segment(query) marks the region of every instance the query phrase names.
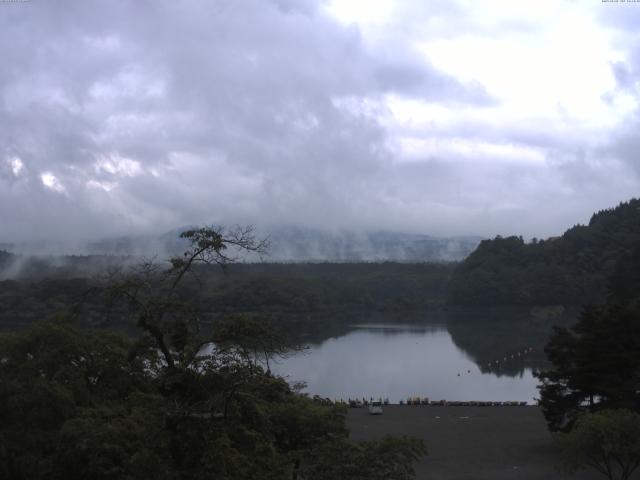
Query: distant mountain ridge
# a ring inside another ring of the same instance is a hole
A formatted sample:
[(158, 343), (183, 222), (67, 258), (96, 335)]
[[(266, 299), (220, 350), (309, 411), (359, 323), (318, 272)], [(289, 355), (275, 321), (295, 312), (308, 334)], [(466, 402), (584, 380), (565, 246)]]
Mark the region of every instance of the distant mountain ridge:
[[(328, 232), (312, 228), (289, 226), (262, 227), (256, 230), (256, 237), (269, 237), (270, 243), (268, 253), (262, 260), (269, 262), (371, 262), (392, 261), (407, 263), (459, 261), (467, 257), (477, 246), (483, 237), (468, 236), (441, 238), (424, 235), (384, 231), (368, 232), (360, 232), (344, 230)], [(181, 232), (191, 227), (183, 227), (158, 236), (130, 237), (122, 237), (92, 242), (88, 247), (88, 254), (141, 255), (157, 255), (163, 257), (178, 254), (184, 250), (186, 242), (178, 237)]]
[(640, 245), (640, 199), (633, 199), (614, 208), (602, 210), (592, 215), (588, 225), (576, 225), (559, 237), (525, 243), (522, 237), (497, 237), (492, 240), (483, 240), (475, 251), (456, 268), (450, 283), (452, 301), (457, 304), (470, 305), (550, 305), (554, 304), (577, 305), (600, 302), (605, 294), (608, 278), (619, 260)]
[(272, 243), (268, 260), (277, 261), (311, 262), (318, 261), (349, 262), (375, 262), (384, 261), (413, 262), (429, 262), (460, 261), (470, 254), (479, 244), (481, 237), (462, 237), (440, 238), (418, 234), (410, 234), (386, 231), (364, 232), (343, 231), (339, 232), (327, 232), (297, 227), (281, 227), (267, 232)]

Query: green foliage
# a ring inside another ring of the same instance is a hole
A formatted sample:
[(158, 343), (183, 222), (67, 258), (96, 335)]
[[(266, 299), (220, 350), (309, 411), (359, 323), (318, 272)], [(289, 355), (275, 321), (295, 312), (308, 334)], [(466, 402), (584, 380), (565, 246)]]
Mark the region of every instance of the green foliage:
[(545, 350), (553, 367), (537, 374), (541, 381), (541, 406), (552, 430), (569, 428), (579, 413), (585, 410), (594, 411), (606, 408), (628, 408), (640, 412), (640, 303), (638, 297), (640, 290), (640, 248), (633, 253), (622, 258), (611, 279), (608, 299), (605, 304), (585, 307), (576, 325), (571, 328), (556, 328)]
[(286, 354), (290, 346), (265, 322), (243, 315), (227, 316), (209, 336), (202, 331), (197, 313), (180, 288), (195, 264), (225, 264), (232, 260), (230, 249), (259, 252), (263, 245), (252, 238), (250, 230), (236, 230), (225, 235), (223, 231), (207, 228), (183, 233), (192, 243), (182, 258), (172, 259), (170, 267), (162, 272), (154, 263), (145, 263), (131, 273), (114, 276), (103, 291), (122, 316), (134, 319), (140, 333), (136, 340), (113, 333), (80, 330), (61, 315), (57, 321), (33, 324), (22, 332), (0, 334), (0, 473), (9, 480), (38, 479), (209, 479), (259, 479), (324, 478), (318, 458), (330, 462), (321, 452), (336, 450), (354, 453), (334, 460), (336, 471), (348, 473), (353, 461), (365, 464), (375, 460), (377, 466), (368, 479), (412, 478), (411, 464), (424, 452), (419, 442), (404, 439), (356, 444), (348, 441), (344, 407), (319, 405), (291, 389), (283, 379), (270, 375), (268, 359)]
[(627, 480), (640, 465), (640, 414), (627, 410), (605, 410), (595, 413), (582, 415), (577, 421), (573, 429), (568, 433), (560, 433), (555, 435), (555, 442), (561, 453), (564, 467), (570, 472), (575, 472), (585, 467), (591, 467), (612, 480), (618, 478), (622, 480)]
[(270, 373), (270, 359), (274, 357), (286, 357), (290, 352), (302, 349), (289, 342), (283, 332), (279, 331), (267, 318), (254, 317), (244, 314), (229, 314), (216, 323), (211, 339), (215, 344), (219, 352), (229, 355), (238, 355), (248, 365), (252, 368), (263, 366), (267, 368), (267, 372)]
[[(0, 434), (3, 457), (2, 465), (10, 474), (7, 478), (119, 478), (99, 475), (75, 476), (66, 471), (67, 462), (63, 457), (70, 455), (69, 446), (95, 441), (107, 449), (108, 444), (94, 438), (103, 434), (95, 421), (85, 430), (93, 436), (83, 438), (82, 442), (70, 441), (73, 432), (88, 420), (88, 412), (104, 405), (117, 405), (133, 391), (144, 394), (147, 389), (148, 378), (142, 362), (127, 359), (130, 340), (110, 332), (84, 333), (65, 323), (36, 324), (24, 333), (3, 334), (0, 338)], [(78, 467), (84, 463), (72, 456)], [(115, 436), (118, 443), (128, 437)], [(140, 436), (139, 444), (144, 445), (145, 437)], [(111, 425), (111, 422), (103, 419), (103, 423)], [(94, 463), (95, 468), (102, 468)]]
[(609, 276), (620, 258), (629, 253), (640, 243), (640, 199), (633, 199), (613, 209), (604, 210), (593, 215), (588, 226), (577, 225), (567, 231), (560, 237), (537, 241), (526, 244), (521, 237), (499, 237), (481, 242), (477, 249), (455, 269), (451, 282), (451, 297), (454, 303), (468, 305), (580, 305), (603, 297)]
[(337, 442), (327, 442), (313, 452), (309, 462), (304, 469), (305, 478), (317, 480), (350, 479), (365, 480), (372, 479), (403, 480), (414, 478), (414, 472), (412, 464), (427, 453), (426, 448), (422, 441), (418, 439), (403, 437), (399, 438), (385, 437), (381, 440), (376, 442), (362, 442), (358, 444), (345, 441)]
[(235, 265), (226, 278), (204, 276), (203, 292), (206, 292), (206, 305), (211, 309), (227, 311), (261, 311), (302, 313), (312, 311), (398, 311), (443, 306), (446, 297), (448, 278), (453, 266), (444, 264), (411, 264), (382, 263), (378, 264), (299, 264)]
[[(195, 264), (189, 268), (194, 274), (185, 275), (174, 293), (173, 302), (182, 302), (184, 316), (197, 311), (201, 321), (209, 323), (228, 313), (257, 313), (263, 316), (268, 315), (289, 331), (305, 334), (327, 330), (352, 321), (354, 314), (380, 312), (385, 314), (430, 309), (440, 309), (445, 306), (449, 276), (454, 266), (450, 264), (414, 264), (382, 263), (378, 264), (232, 264), (224, 273), (214, 266)], [(100, 284), (94, 279), (72, 277), (87, 275), (90, 263), (98, 260), (75, 258), (74, 272), (67, 272), (69, 276), (0, 281), (0, 329), (21, 327), (63, 310), (75, 315), (89, 326), (108, 324), (111, 328), (127, 329), (133, 334), (131, 316), (132, 308), (124, 302), (106, 302), (98, 295), (82, 295), (88, 291), (95, 291)], [(158, 281), (163, 272), (158, 270), (148, 283), (151, 290), (138, 292), (149, 299), (151, 293), (158, 294)]]
[[(148, 368), (159, 360), (154, 348), (131, 356), (134, 343), (126, 337), (111, 333), (82, 331), (67, 322), (37, 323), (23, 332), (0, 335), (0, 472), (6, 479), (128, 479), (167, 478), (288, 479), (307, 471), (305, 478), (326, 478), (321, 464), (347, 473), (354, 462), (374, 479), (412, 478), (410, 465), (424, 452), (416, 441), (387, 439), (383, 441), (360, 444), (348, 441), (344, 407), (321, 405), (293, 391), (283, 380), (266, 374), (263, 369), (217, 349), (190, 366)], [(342, 451), (340, 458), (327, 457), (329, 451)]]

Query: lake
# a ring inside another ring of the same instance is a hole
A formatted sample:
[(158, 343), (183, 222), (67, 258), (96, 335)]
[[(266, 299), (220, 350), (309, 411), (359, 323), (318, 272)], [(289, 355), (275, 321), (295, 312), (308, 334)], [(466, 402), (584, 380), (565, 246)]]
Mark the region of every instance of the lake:
[[(428, 397), (432, 400), (485, 401), (526, 401), (533, 404), (538, 396), (537, 381), (532, 372), (542, 347), (539, 340), (534, 347), (527, 344), (526, 329), (514, 328), (518, 335), (501, 335), (498, 328), (457, 325), (453, 328), (445, 324), (429, 324), (425, 325), (375, 323), (354, 325), (346, 335), (327, 339), (310, 347), (307, 351), (279, 361), (273, 370), (291, 381), (303, 381), (307, 383), (306, 392), (334, 399), (361, 398), (388, 398), (393, 404), (412, 396)], [(459, 344), (478, 345), (479, 351), (465, 350)]]

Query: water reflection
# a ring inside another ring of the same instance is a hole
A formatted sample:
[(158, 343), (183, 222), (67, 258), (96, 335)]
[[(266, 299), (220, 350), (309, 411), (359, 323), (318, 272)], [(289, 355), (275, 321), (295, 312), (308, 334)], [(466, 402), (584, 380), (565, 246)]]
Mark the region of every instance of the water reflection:
[(377, 323), (370, 324), (356, 324), (349, 326), (354, 330), (369, 331), (367, 332), (377, 333), (386, 336), (392, 336), (400, 334), (415, 334), (436, 333), (443, 330), (447, 330), (447, 326), (443, 324), (432, 323), (426, 324), (399, 324)]
[[(376, 323), (354, 325), (352, 331), (340, 337), (327, 339), (319, 345), (315, 345), (306, 353), (281, 361), (274, 370), (294, 381), (306, 381), (308, 393), (333, 398), (388, 397), (393, 403), (411, 396), (427, 396), (432, 399), (492, 401), (505, 401), (509, 400), (533, 402), (537, 396), (536, 381), (532, 374), (532, 369), (521, 363), (519, 371), (512, 372), (513, 376), (501, 375), (478, 366), (474, 357), (469, 355), (454, 342), (449, 330), (451, 326), (442, 324), (406, 325)], [(457, 325), (458, 335), (464, 329)]]
[(456, 311), (449, 314), (447, 328), (456, 346), (467, 353), (483, 372), (491, 372), (499, 376), (505, 375), (514, 376), (523, 374), (526, 369), (541, 369), (549, 365), (544, 352), (544, 348), (554, 325), (567, 326), (574, 324), (579, 311), (560, 307), (529, 308), (478, 309), (471, 311)]

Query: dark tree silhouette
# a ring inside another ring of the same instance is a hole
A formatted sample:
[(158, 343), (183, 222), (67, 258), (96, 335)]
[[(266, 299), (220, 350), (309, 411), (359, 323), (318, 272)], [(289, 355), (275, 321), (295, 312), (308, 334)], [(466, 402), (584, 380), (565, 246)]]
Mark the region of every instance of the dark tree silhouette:
[(606, 408), (625, 408), (640, 411), (640, 274), (640, 248), (620, 260), (612, 275), (606, 303), (584, 307), (576, 325), (571, 328), (556, 328), (545, 350), (553, 366), (537, 375), (541, 381), (541, 405), (551, 430), (568, 429), (580, 413), (586, 411), (592, 412)]

